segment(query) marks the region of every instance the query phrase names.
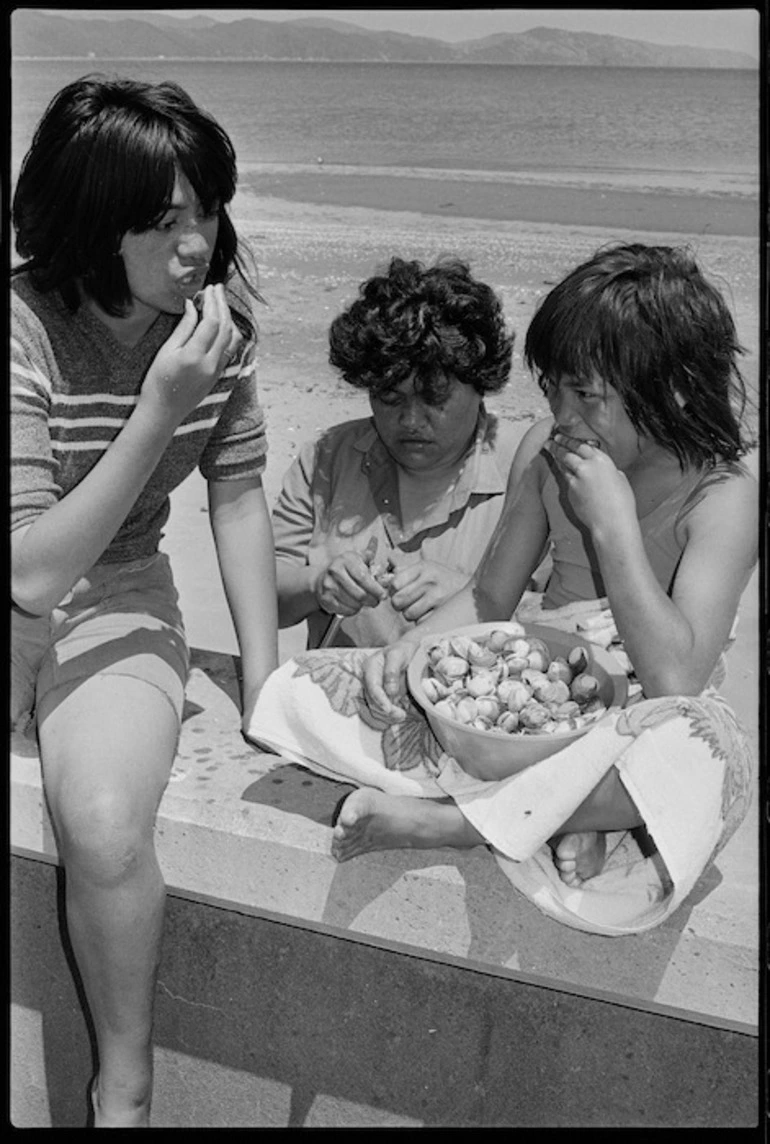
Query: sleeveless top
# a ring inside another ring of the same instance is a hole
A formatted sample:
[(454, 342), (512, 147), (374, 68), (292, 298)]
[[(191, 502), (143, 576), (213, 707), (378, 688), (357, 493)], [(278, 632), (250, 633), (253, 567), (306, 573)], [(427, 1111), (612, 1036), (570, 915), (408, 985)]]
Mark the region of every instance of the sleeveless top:
[[(543, 608), (554, 608), (579, 601), (603, 597), (606, 593), (599, 568), (599, 563), (588, 530), (576, 516), (560, 483), (550, 467), (543, 486), (542, 495), (549, 523), (553, 569), (543, 597)], [(705, 475), (705, 470), (699, 469), (683, 474), (680, 484), (664, 499), (639, 519), (645, 552), (658, 582), (665, 591), (669, 591), (683, 548), (678, 536), (678, 527), (690, 500)]]

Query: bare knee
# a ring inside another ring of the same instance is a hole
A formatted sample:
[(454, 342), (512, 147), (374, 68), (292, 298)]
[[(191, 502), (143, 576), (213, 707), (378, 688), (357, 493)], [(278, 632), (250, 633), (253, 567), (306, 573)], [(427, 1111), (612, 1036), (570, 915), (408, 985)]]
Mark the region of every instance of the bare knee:
[(68, 873), (102, 888), (118, 886), (130, 880), (154, 851), (153, 836), (154, 819), (127, 805), (118, 792), (102, 790), (94, 792), (75, 808), (59, 807), (55, 817), (58, 842), (62, 860)]

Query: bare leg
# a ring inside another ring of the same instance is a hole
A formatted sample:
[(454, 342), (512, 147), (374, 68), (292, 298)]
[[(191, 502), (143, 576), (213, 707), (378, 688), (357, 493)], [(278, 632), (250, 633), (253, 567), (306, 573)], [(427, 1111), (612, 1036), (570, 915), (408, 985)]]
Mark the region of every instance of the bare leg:
[[(437, 800), (388, 795), (372, 788), (360, 788), (349, 795), (343, 804), (333, 832), (332, 852), (337, 861), (344, 861), (366, 852), (385, 849), (454, 847), (466, 848), (485, 843), (485, 839), (467, 820), (452, 800)], [(563, 882), (576, 886), (599, 873), (604, 865), (606, 850), (605, 831), (631, 829), (642, 824), (642, 819), (613, 770), (604, 778), (564, 825), (561, 832), (551, 840), (555, 863)]]
[(39, 711), (39, 730), (45, 785), (66, 876), (66, 909), (69, 932), (96, 1031), (99, 1069), (93, 1092), (95, 1127), (148, 1127), (152, 1082), (152, 1013), (166, 892), (154, 850), (153, 833), (157, 807), (166, 784), (176, 749), (179, 722), (168, 700), (153, 686), (127, 676), (96, 676), (57, 704), (49, 698)]
[(366, 852), (385, 849), (454, 847), (465, 848), (485, 843), (484, 839), (467, 820), (451, 800), (438, 800), (389, 795), (370, 788), (361, 788), (351, 793), (343, 804), (333, 832), (332, 853), (338, 861), (344, 861)]

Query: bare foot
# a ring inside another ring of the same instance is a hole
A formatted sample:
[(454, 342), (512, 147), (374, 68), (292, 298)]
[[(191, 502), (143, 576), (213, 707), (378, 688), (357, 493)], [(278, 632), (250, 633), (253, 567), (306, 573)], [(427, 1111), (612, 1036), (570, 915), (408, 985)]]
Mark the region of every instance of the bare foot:
[(385, 849), (416, 848), (432, 848), (444, 846), (471, 847), (484, 842), (483, 838), (464, 817), (454, 802), (403, 796), (394, 796), (369, 788), (361, 788), (351, 793), (343, 803), (333, 832), (332, 855), (341, 862), (367, 852)]
[(100, 1091), (97, 1078), (91, 1085), (90, 1095), (93, 1112), (93, 1128), (149, 1128), (150, 1101), (149, 1097), (140, 1101), (133, 1099), (126, 1093), (121, 1093), (111, 1097), (105, 1097)]
[(604, 865), (606, 853), (606, 834), (602, 831), (590, 831), (565, 834), (554, 840), (554, 861), (563, 882), (569, 886), (579, 887), (586, 881), (600, 873)]

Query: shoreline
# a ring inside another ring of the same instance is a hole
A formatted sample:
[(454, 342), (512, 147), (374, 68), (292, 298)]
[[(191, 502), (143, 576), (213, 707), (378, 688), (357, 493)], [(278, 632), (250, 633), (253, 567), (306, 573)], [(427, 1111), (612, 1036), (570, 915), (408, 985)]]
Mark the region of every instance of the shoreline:
[(305, 204), (308, 208), (323, 206), (370, 209), (385, 212), (412, 212), (434, 219), (455, 218), (493, 222), (563, 225), (656, 233), (759, 238), (760, 207), (758, 198), (742, 195), (694, 193), (662, 189), (639, 189), (606, 185), (576, 186), (557, 182), (464, 177), (460, 179), (423, 175), (393, 175), (385, 173), (333, 172), (320, 166), (317, 170), (256, 169), (247, 163), (240, 170), (239, 189), (254, 196)]

